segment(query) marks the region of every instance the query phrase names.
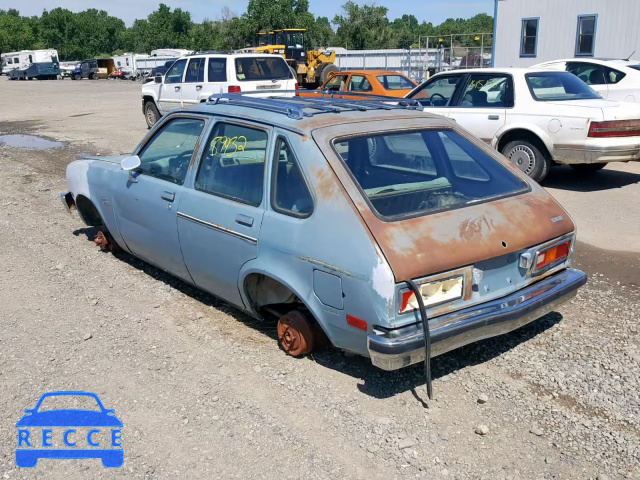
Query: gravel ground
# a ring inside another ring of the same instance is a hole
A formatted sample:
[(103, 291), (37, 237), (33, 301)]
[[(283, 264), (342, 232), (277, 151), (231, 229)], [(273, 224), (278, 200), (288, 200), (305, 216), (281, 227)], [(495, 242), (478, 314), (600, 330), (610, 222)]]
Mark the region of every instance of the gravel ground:
[[(589, 273), (590, 281), (569, 305), (513, 333), (459, 349), (433, 360), (435, 398), (426, 409), (422, 369), (418, 366), (395, 372), (380, 372), (365, 359), (326, 349), (304, 359), (287, 358), (277, 347), (274, 325), (258, 323), (238, 311), (128, 255), (103, 254), (91, 241), (95, 232), (64, 212), (56, 195), (65, 190), (64, 165), (82, 153), (115, 153), (131, 149), (144, 133), (144, 121), (132, 86), (106, 82), (50, 82), (46, 88), (59, 90), (56, 96), (42, 96), (43, 109), (0, 113), (0, 132), (41, 134), (66, 143), (64, 147), (44, 152), (0, 147), (0, 275), (0, 301), (3, 332), (0, 341), (0, 478), (93, 478), (98, 477), (260, 479), (428, 478), (433, 479), (640, 479), (640, 254), (604, 250), (580, 243), (574, 263)], [(41, 460), (33, 471), (15, 468), (16, 422), (44, 391), (63, 390), (95, 391), (123, 422), (124, 468), (105, 470), (98, 460)], [(41, 82), (2, 82), (0, 89), (35, 90)], [(106, 113), (73, 117), (92, 108)], [(637, 210), (629, 225), (639, 222)]]

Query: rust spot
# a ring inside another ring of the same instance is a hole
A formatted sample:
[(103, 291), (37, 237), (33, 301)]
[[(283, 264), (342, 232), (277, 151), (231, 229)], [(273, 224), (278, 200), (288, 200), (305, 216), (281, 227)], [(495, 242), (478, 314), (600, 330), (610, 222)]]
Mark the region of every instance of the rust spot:
[(277, 330), (279, 342), (283, 350), (290, 355), (295, 357), (305, 355), (311, 352), (314, 346), (314, 332), (311, 324), (303, 314), (295, 310), (293, 310), (280, 318), (277, 326)]

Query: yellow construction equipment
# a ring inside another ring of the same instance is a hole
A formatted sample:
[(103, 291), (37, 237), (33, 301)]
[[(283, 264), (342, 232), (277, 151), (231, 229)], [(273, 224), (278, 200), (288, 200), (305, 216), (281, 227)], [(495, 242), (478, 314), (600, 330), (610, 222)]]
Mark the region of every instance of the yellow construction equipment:
[(270, 32), (261, 32), (256, 35), (253, 47), (241, 50), (245, 52), (281, 54), (296, 74), (299, 84), (306, 88), (314, 88), (324, 83), (332, 72), (337, 72), (338, 68), (334, 65), (335, 51), (311, 50), (306, 50), (306, 29), (283, 29)]

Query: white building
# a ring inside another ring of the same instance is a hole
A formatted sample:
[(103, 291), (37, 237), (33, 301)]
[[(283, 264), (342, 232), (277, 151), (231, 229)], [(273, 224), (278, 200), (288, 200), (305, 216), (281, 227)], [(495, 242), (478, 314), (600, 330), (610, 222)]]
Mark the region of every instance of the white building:
[(497, 67), (525, 67), (538, 63), (562, 58), (583, 57), (608, 58), (621, 59), (625, 58), (640, 59), (640, 0), (495, 0), (494, 29), (494, 47), (493, 64)]

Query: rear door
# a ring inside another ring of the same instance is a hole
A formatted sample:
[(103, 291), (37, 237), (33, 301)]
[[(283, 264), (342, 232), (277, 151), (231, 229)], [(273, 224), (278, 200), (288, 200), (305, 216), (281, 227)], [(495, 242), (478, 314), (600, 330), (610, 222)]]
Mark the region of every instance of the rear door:
[(279, 55), (267, 55), (263, 56), (239, 56), (234, 59), (235, 75), (235, 79), (230, 79), (231, 84), (237, 84), (243, 91), (294, 90), (297, 82), (291, 69), (284, 59)]
[(182, 108), (188, 108), (197, 104), (199, 104), (202, 98), (208, 98), (205, 96), (206, 92), (203, 89), (205, 85), (205, 71), (206, 57), (190, 57), (187, 64), (183, 83), (181, 86), (181, 92)]
[(589, 62), (583, 62), (567, 62), (566, 70), (575, 75), (588, 85), (594, 90), (598, 92), (603, 98), (607, 99), (609, 95), (609, 91), (605, 77), (605, 67), (602, 65)]
[(258, 256), (258, 240), (264, 212), (266, 154), (270, 146), (271, 128), (227, 119), (216, 122), (206, 139), (193, 181), (193, 188), (185, 189), (178, 211), (178, 233), (186, 265), (196, 285), (238, 306), (244, 306), (237, 286), (241, 265)]
[(513, 81), (511, 76), (501, 73), (482, 74), (474, 73), (469, 75), (462, 83), (461, 94), (456, 96), (449, 111), (449, 117), (453, 119), (461, 126), (489, 145), (498, 131), (505, 125), (507, 106), (513, 107)]
[(227, 57), (209, 57), (207, 60), (206, 82), (204, 88), (205, 94), (207, 98), (212, 94), (227, 93), (229, 84), (228, 79), (229, 77)]
[(187, 59), (180, 59), (174, 63), (165, 76), (161, 85), (158, 105), (162, 114), (182, 108), (182, 98), (181, 89), (187, 62)]

